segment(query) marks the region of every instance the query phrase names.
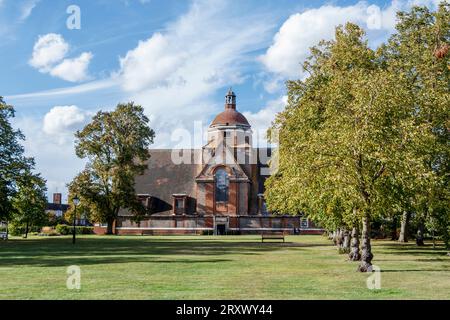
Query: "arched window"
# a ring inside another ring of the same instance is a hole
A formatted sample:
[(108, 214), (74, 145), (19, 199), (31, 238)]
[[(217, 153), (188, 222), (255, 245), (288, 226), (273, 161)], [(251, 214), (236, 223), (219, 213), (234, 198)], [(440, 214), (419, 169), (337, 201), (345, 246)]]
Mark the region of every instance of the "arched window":
[(216, 170), (215, 177), (215, 201), (218, 202), (228, 202), (229, 194), (229, 178), (228, 174), (225, 169), (221, 169)]

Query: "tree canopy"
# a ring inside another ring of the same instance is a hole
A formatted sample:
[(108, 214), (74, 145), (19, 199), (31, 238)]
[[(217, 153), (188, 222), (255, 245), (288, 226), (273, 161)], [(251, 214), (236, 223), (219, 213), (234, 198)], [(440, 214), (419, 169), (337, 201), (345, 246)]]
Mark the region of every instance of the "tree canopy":
[(1, 96), (0, 98), (0, 221), (10, 219), (14, 213), (14, 209), (12, 200), (18, 191), (18, 184), (26, 174), (34, 168), (34, 159), (24, 155), (24, 149), (20, 142), (25, 139), (20, 130), (15, 130), (10, 123), (15, 114), (13, 106), (6, 104)]
[(76, 152), (77, 156), (88, 160), (86, 167), (69, 185), (70, 199), (77, 193), (82, 203), (95, 221), (108, 223), (108, 233), (112, 233), (113, 223), (117, 218), (120, 208), (129, 209), (138, 216), (143, 213), (143, 208), (136, 196), (134, 186), (135, 175), (142, 175), (147, 167), (146, 162), (149, 158), (148, 146), (153, 142), (154, 132), (148, 125), (149, 120), (145, 115), (142, 107), (133, 103), (119, 104), (114, 111), (109, 112), (99, 111), (84, 129), (76, 133)]
[(303, 66), (310, 76), (304, 80), (287, 81), (288, 103), (285, 110), (279, 114), (269, 132), (269, 136), (277, 129), (279, 138), (279, 163), (278, 172), (266, 181), (266, 197), (269, 209), (276, 212), (291, 213), (303, 212), (313, 219), (331, 227), (340, 225), (353, 226), (362, 220), (363, 228), (362, 259), (360, 271), (371, 270), (370, 233), (370, 222), (374, 217), (390, 215), (394, 211), (413, 208), (415, 204), (413, 200), (420, 189), (431, 188), (435, 193), (446, 189), (442, 183), (437, 183), (440, 170), (448, 169), (448, 144), (439, 144), (440, 140), (448, 142), (448, 104), (449, 98), (448, 57), (438, 58), (435, 50), (442, 50), (448, 42), (448, 6), (442, 5), (437, 13), (431, 13), (425, 8), (415, 8), (409, 13), (399, 13), (398, 31), (389, 42), (378, 50), (372, 50), (365, 39), (363, 29), (351, 23), (337, 27), (334, 40), (321, 42), (311, 50), (311, 56)]

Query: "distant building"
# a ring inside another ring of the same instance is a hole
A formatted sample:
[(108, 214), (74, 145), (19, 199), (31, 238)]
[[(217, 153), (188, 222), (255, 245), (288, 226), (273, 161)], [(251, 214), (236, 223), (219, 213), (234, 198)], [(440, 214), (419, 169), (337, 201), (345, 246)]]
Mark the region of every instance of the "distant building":
[[(118, 234), (198, 234), (206, 232), (215, 234), (238, 233), (259, 233), (265, 231), (278, 231), (293, 232), (302, 229), (304, 233), (323, 233), (322, 229), (315, 228), (311, 222), (299, 216), (288, 216), (272, 215), (267, 211), (264, 199), (264, 182), (269, 174), (268, 161), (273, 151), (269, 148), (253, 148), (251, 127), (245, 116), (236, 110), (236, 95), (230, 89), (225, 98), (225, 110), (215, 117), (208, 130), (208, 141), (202, 149), (177, 150), (169, 149), (149, 150), (148, 168), (143, 175), (136, 177), (136, 192), (148, 211), (148, 215), (139, 223), (133, 221), (128, 211), (122, 209), (113, 229)], [(97, 224), (95, 228), (96, 233), (105, 233), (106, 225)]]
[(62, 204), (62, 194), (60, 193), (54, 193), (53, 196), (53, 202), (49, 203), (47, 203), (46, 210), (47, 213), (52, 214), (56, 217), (59, 218), (63, 217), (65, 213), (69, 208), (70, 206), (67, 204)]

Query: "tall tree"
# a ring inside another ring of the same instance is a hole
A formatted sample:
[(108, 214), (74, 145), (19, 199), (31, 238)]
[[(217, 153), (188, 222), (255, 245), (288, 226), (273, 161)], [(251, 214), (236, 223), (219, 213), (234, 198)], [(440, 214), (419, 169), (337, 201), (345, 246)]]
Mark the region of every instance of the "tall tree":
[[(450, 211), (448, 205), (450, 198), (449, 192), (450, 150), (448, 143), (450, 139), (449, 121), (450, 81), (450, 3), (443, 1), (436, 12), (431, 12), (427, 7), (415, 7), (409, 12), (400, 12), (398, 18), (397, 31), (381, 49), (382, 57), (391, 73), (395, 74), (406, 82), (406, 87), (413, 97), (411, 108), (413, 112), (416, 127), (421, 128), (421, 133), (413, 137), (416, 144), (414, 157), (420, 157), (424, 160), (425, 171), (420, 178), (402, 186), (410, 199), (410, 211), (414, 211), (418, 226), (419, 238), (423, 237), (423, 227), (428, 226), (446, 239), (446, 244), (450, 247)], [(406, 234), (410, 212), (406, 211), (402, 223), (402, 233)]]
[(77, 191), (81, 199), (85, 201), (95, 214), (98, 221), (107, 223), (107, 234), (113, 234), (113, 225), (121, 208), (128, 209), (138, 213), (142, 211), (134, 190), (135, 176), (143, 174), (147, 166), (145, 161), (149, 159), (148, 147), (153, 142), (154, 132), (148, 125), (149, 120), (145, 115), (142, 107), (133, 103), (119, 104), (114, 111), (108, 112), (99, 111), (84, 129), (76, 133), (76, 153), (78, 157), (89, 159), (86, 167), (68, 187)]
[(411, 93), (404, 89), (405, 81), (388, 72), (375, 52), (368, 47), (363, 30), (350, 22), (344, 27), (337, 27), (334, 41), (324, 42), (312, 49), (312, 57), (303, 65), (310, 74), (307, 80), (288, 81), (288, 104), (285, 111), (278, 115), (272, 130), (279, 130), (279, 173), (268, 179), (266, 196), (269, 209), (278, 211), (280, 205), (287, 213), (300, 206), (311, 216), (317, 215), (317, 208), (324, 208), (330, 205), (330, 199), (340, 199), (344, 220), (351, 221), (357, 216), (362, 225), (362, 242), (361, 263), (358, 269), (363, 272), (372, 270), (371, 262), (373, 257), (370, 240), (371, 220), (378, 215), (386, 215), (386, 184), (390, 179), (401, 180), (409, 178), (411, 172), (420, 172), (420, 160), (410, 156), (412, 146), (409, 142), (414, 135), (418, 134), (410, 115)]
[(45, 225), (48, 221), (48, 216), (45, 211), (47, 202), (46, 191), (46, 181), (41, 178), (39, 174), (34, 174), (30, 172), (27, 172), (21, 176), (17, 183), (18, 190), (13, 199), (13, 204), (14, 210), (13, 221), (16, 226), (24, 227), (24, 237), (27, 238), (29, 231), (32, 226), (37, 226), (39, 227)]
[(17, 182), (22, 175), (34, 167), (34, 160), (24, 156), (24, 148), (19, 142), (24, 139), (24, 135), (18, 130), (13, 129), (10, 121), (14, 116), (15, 112), (13, 107), (5, 103), (2, 97), (0, 97), (0, 220), (9, 220), (14, 210), (12, 203), (12, 199), (17, 191)]

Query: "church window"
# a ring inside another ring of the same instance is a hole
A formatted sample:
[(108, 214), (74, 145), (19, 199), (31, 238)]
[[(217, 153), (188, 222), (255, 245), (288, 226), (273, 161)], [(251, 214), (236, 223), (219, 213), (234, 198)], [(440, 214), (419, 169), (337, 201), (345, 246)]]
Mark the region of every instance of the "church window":
[(215, 201), (218, 202), (228, 202), (229, 194), (229, 178), (228, 174), (225, 169), (219, 169), (215, 174)]
[(176, 199), (176, 207), (177, 209), (181, 209), (184, 208), (184, 199)]

